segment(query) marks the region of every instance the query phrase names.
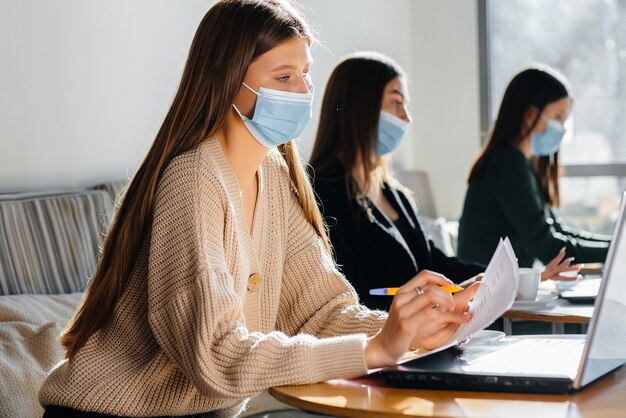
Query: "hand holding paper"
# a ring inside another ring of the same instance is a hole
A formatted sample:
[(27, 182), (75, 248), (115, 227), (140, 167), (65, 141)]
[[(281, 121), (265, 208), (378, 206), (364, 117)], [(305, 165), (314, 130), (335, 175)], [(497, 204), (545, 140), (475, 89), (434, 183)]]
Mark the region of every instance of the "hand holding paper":
[(482, 279), (481, 284), (468, 310), (474, 315), (468, 323), (461, 325), (451, 343), (455, 344), (466, 339), (475, 332), (484, 329), (508, 310), (512, 305), (516, 297), (518, 284), (518, 268), (517, 261), (509, 239), (501, 240), (488, 266)]
[(478, 289), (469, 307), (472, 318), (467, 322), (460, 325), (453, 336), (449, 340), (442, 343), (438, 348), (428, 351), (419, 350), (404, 357), (400, 362), (401, 363), (436, 353), (465, 340), (473, 333), (482, 329), (489, 325), (507, 311), (514, 302), (518, 285), (518, 271), (517, 260), (508, 238), (501, 240), (483, 276)]

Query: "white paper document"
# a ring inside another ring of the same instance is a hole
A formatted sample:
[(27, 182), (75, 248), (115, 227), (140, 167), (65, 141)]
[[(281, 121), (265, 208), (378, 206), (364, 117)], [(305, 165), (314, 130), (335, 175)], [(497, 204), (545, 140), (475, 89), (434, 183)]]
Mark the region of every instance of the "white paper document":
[(518, 289), (518, 268), (517, 259), (508, 238), (501, 240), (485, 272), (478, 290), (470, 305), (469, 311), (473, 316), (469, 322), (461, 325), (452, 340), (453, 343), (461, 342), (474, 333), (485, 328), (505, 313), (514, 303)]
[(474, 333), (485, 328), (505, 313), (512, 305), (517, 294), (518, 286), (518, 268), (517, 259), (508, 238), (501, 240), (484, 274), (476, 294), (470, 303), (469, 312), (473, 315), (470, 321), (460, 326), (450, 341), (436, 349), (429, 351), (418, 350), (407, 354), (399, 363), (399, 364), (438, 352), (464, 341)]

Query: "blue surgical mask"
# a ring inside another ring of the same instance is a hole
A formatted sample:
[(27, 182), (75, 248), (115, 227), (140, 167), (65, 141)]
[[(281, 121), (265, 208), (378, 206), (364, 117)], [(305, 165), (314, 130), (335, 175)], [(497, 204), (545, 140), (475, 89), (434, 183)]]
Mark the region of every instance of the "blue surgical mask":
[(260, 87), (258, 93), (244, 83), (242, 84), (258, 96), (252, 120), (242, 114), (233, 103), (233, 106), (242, 119), (246, 127), (257, 141), (267, 148), (272, 148), (284, 144), (293, 139), (297, 138), (303, 131), (312, 117), (312, 109), (313, 93), (297, 93)]
[(531, 132), (531, 153), (538, 156), (548, 156), (553, 154), (558, 151), (561, 142), (565, 133), (564, 125), (555, 120), (547, 120), (546, 128), (544, 132)]
[(378, 155), (382, 156), (391, 152), (397, 148), (401, 141), (409, 125), (409, 123), (385, 111), (381, 111), (379, 116), (378, 135)]

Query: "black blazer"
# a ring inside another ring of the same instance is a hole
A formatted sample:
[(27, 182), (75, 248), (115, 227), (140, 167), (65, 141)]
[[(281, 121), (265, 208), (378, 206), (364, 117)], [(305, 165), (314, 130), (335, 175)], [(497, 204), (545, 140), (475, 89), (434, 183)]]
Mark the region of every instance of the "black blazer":
[(399, 287), (423, 269), (427, 269), (441, 273), (455, 282), (460, 282), (484, 271), (484, 265), (466, 263), (454, 257), (448, 257), (440, 250), (425, 235), (416, 213), (407, 197), (403, 192), (384, 183), (383, 193), (400, 216), (408, 221), (414, 234), (406, 242), (384, 213), (380, 211), (366, 197), (363, 202), (353, 198), (349, 198), (341, 164), (337, 162), (330, 169), (314, 175), (314, 187), (320, 209), (329, 227), (330, 239), (334, 249), (335, 259), (341, 270), (357, 291), (361, 303), (371, 308), (388, 310), (392, 297), (369, 296), (369, 289), (387, 287)]

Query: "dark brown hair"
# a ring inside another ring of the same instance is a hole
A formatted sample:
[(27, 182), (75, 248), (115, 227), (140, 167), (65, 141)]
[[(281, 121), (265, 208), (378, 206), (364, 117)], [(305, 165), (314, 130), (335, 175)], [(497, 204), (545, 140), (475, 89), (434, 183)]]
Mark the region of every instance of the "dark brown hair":
[(384, 157), (379, 157), (375, 151), (378, 147), (378, 123), (385, 86), (395, 78), (404, 76), (402, 68), (390, 58), (378, 52), (359, 52), (345, 56), (332, 72), (327, 84), (321, 108), (320, 120), (310, 162), (316, 176), (323, 177), (335, 159), (344, 166), (346, 185), (352, 185), (351, 178), (353, 168), (361, 163), (364, 169), (365, 179), (364, 190), (357, 189), (355, 184), (348, 188), (349, 192), (356, 196), (366, 193), (371, 184), (373, 172), (381, 167), (383, 180), (390, 179)]
[[(499, 110), (497, 118), (487, 140), (483, 150), (471, 168), (468, 180), (469, 184), (481, 176), (492, 157), (498, 150), (508, 147), (516, 146), (533, 131), (545, 107), (549, 104), (566, 97), (572, 97), (570, 91), (569, 84), (563, 75), (548, 66), (536, 65), (525, 68), (513, 77), (506, 89)], [(560, 172), (559, 155), (558, 151), (551, 156), (533, 156), (531, 160), (547, 202), (551, 206), (556, 207), (560, 206), (560, 197), (558, 180)], [(526, 112), (532, 107), (537, 108), (536, 116), (530, 126), (526, 126), (525, 121)]]
[[(108, 325), (118, 301), (125, 289), (141, 245), (150, 229), (155, 192), (163, 171), (174, 157), (194, 148), (217, 132), (225, 128), (232, 103), (253, 60), (287, 39), (296, 36), (313, 39), (306, 23), (287, 0), (222, 0), (211, 7), (202, 20), (193, 39), (177, 93), (152, 146), (132, 180), (111, 224), (96, 271), (86, 291), (84, 299), (75, 316), (65, 329), (62, 340), (68, 358), (72, 359), (92, 335)], [(279, 148), (287, 162), (293, 184), (306, 216), (329, 247), (323, 221), (315, 202), (313, 193), (294, 143), (291, 142)]]

